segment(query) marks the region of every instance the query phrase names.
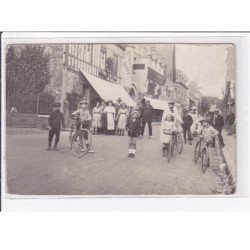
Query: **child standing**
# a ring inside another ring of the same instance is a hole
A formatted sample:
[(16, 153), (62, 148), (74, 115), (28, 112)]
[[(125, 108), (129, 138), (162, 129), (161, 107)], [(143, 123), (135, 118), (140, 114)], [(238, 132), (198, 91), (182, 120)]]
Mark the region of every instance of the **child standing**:
[[(172, 138), (172, 134), (177, 132), (177, 128), (172, 118), (173, 118), (172, 115), (167, 115), (164, 122), (162, 126), (162, 133), (163, 133), (161, 137), (162, 146), (163, 156), (165, 156), (165, 152), (169, 150), (169, 144)], [(170, 153), (169, 151), (168, 153)]]
[(58, 151), (58, 150), (57, 146), (59, 141), (60, 136), (61, 122), (65, 130), (65, 120), (63, 114), (60, 110), (61, 104), (59, 103), (55, 103), (54, 105), (54, 109), (51, 113), (48, 119), (49, 131), (48, 146), (47, 150), (51, 150), (51, 145), (54, 135), (56, 135), (55, 142), (53, 149), (56, 151)]
[(140, 122), (138, 118), (139, 118), (139, 114), (137, 111), (133, 111), (131, 114), (131, 117), (127, 120), (126, 129), (128, 131), (129, 141), (129, 152), (128, 157), (134, 158), (135, 157), (136, 145), (136, 140), (140, 131), (141, 127), (141, 126)]

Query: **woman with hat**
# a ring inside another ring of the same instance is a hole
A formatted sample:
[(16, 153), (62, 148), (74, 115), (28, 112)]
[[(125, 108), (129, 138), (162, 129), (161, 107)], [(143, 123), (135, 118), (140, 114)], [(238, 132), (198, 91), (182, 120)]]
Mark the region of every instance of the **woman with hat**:
[(139, 112), (137, 111), (133, 111), (131, 114), (130, 118), (127, 120), (126, 129), (128, 131), (129, 141), (129, 152), (128, 157), (134, 158), (135, 157), (136, 145), (136, 140), (140, 131), (141, 127), (141, 126), (140, 122), (138, 118), (139, 118)]
[(107, 114), (107, 133), (110, 135), (114, 135), (115, 125), (115, 106), (114, 108), (113, 103), (110, 99), (108, 102), (108, 106), (106, 106), (103, 112)]
[(103, 112), (106, 107), (106, 104), (104, 98), (101, 102), (101, 106), (100, 104), (101, 110), (101, 125), (102, 123), (101, 133), (106, 134), (107, 132), (107, 114)]
[(126, 128), (127, 119), (128, 115), (128, 109), (126, 107), (126, 103), (124, 102), (122, 102), (121, 107), (118, 112), (116, 119), (117, 121), (117, 125), (118, 135), (123, 135), (124, 137), (124, 131)]
[(102, 115), (102, 107), (100, 106), (100, 102), (97, 102), (95, 107), (94, 107), (92, 112), (93, 116), (93, 120), (92, 124), (94, 131), (94, 135), (95, 133), (99, 134), (100, 130), (102, 127), (102, 123), (101, 119)]

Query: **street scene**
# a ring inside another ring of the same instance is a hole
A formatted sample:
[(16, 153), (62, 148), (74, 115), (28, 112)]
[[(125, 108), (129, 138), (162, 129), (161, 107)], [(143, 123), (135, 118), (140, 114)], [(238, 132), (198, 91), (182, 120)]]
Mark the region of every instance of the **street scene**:
[(6, 185), (8, 194), (19, 195), (165, 195), (206, 195), (233, 194), (237, 191), (236, 144), (236, 116), (235, 91), (236, 87), (235, 64), (235, 47), (229, 44), (60, 44), (48, 44), (26, 45), (9, 45), (6, 52)]

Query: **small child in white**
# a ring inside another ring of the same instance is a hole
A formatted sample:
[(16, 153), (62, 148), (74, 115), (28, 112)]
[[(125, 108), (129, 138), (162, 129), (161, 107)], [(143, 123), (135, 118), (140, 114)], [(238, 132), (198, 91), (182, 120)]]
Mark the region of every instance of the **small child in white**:
[(177, 128), (172, 118), (172, 115), (167, 115), (163, 124), (162, 129), (163, 134), (162, 134), (161, 138), (162, 146), (163, 155), (164, 157), (167, 149), (168, 152), (169, 148), (169, 144), (172, 138), (172, 134), (177, 132)]

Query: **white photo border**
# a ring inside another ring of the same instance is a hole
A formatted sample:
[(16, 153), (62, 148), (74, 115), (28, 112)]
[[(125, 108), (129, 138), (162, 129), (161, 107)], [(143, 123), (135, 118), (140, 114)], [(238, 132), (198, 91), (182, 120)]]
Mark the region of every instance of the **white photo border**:
[[(2, 101), (2, 122), (1, 126), (2, 138), (1, 144), (2, 148), (1, 152), (2, 174), (2, 210), (5, 211), (45, 211), (50, 210), (59, 211), (74, 211), (78, 210), (83, 211), (111, 211), (115, 210), (124, 211), (170, 211), (185, 210), (189, 211), (234, 210), (244, 210), (250, 208), (249, 185), (249, 163), (248, 143), (249, 125), (248, 121), (249, 113), (248, 106), (249, 88), (248, 88), (250, 57), (250, 33), (186, 33), (148, 32), (83, 32), (79, 33), (71, 32), (11, 32), (2, 34), (2, 89), (1, 93)], [(129, 43), (217, 43), (234, 44), (236, 48), (236, 74), (237, 82), (236, 86), (237, 130), (237, 189), (235, 194), (231, 195), (159, 195), (155, 196), (151, 195), (143, 196), (144, 195), (124, 196), (114, 195), (106, 196), (28, 196), (23, 196), (7, 195), (6, 190), (6, 120), (5, 116), (6, 110), (6, 99), (5, 92), (6, 88), (5, 77), (5, 64), (6, 46), (10, 44), (19, 44), (22, 43)]]

